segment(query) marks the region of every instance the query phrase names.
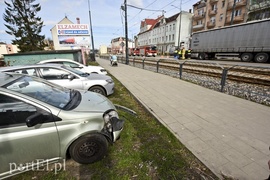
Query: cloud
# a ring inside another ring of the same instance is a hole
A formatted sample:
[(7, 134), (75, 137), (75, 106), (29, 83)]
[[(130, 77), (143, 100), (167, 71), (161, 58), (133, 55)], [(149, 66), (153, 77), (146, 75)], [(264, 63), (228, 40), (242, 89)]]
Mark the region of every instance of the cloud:
[(0, 30), (0, 34), (6, 34), (5, 30)]
[(52, 21), (48, 20), (50, 21), (44, 21), (44, 23), (42, 24), (47, 25), (53, 25), (53, 26), (57, 24), (59, 22), (57, 21)]
[(141, 0), (129, 0), (127, 4), (136, 6), (141, 7), (143, 7), (143, 1)]

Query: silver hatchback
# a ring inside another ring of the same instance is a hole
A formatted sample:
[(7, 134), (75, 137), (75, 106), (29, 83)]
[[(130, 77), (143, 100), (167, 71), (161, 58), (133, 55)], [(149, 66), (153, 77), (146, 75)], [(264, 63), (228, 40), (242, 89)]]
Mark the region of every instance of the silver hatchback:
[[(101, 159), (106, 155), (108, 148), (108, 143), (114, 143), (119, 137), (124, 125), (124, 121), (119, 119), (115, 106), (105, 96), (95, 93), (87, 91), (68, 89), (57, 85), (36, 77), (15, 73), (0, 73), (0, 157), (0, 179), (12, 176), (26, 171), (39, 169), (46, 170), (46, 166), (51, 163), (62, 162), (69, 156), (77, 162), (82, 164), (95, 162)], [(40, 167), (45, 165), (45, 169)]]
[(65, 87), (70, 88), (76, 89), (87, 90), (102, 94), (102, 95), (107, 96), (113, 94), (114, 90), (114, 83), (113, 79), (109, 76), (105, 75), (92, 73), (90, 74), (74, 69), (70, 67), (58, 64), (36, 64), (34, 65), (12, 66), (0, 68), (0, 71), (5, 72), (14, 72), (36, 76)]

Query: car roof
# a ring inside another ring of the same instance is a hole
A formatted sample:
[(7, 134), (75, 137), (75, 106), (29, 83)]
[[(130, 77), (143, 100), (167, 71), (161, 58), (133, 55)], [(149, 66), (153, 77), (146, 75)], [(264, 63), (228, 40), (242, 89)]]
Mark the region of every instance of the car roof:
[(14, 73), (0, 72), (0, 86), (2, 86), (11, 82), (23, 76), (25, 76), (24, 74)]
[(49, 63), (47, 64), (39, 64), (23, 65), (19, 65), (11, 66), (1, 67), (0, 70), (1, 71), (15, 70), (18, 69), (33, 68), (40, 67), (38, 68), (43, 67), (51, 67), (60, 68), (64, 67), (64, 65), (58, 64)]
[(78, 62), (74, 60), (68, 59), (49, 59), (45, 60), (43, 60), (39, 61), (39, 63), (43, 62), (41, 63), (46, 62), (65, 62), (63, 61), (69, 62), (73, 62), (81, 64), (81, 63)]

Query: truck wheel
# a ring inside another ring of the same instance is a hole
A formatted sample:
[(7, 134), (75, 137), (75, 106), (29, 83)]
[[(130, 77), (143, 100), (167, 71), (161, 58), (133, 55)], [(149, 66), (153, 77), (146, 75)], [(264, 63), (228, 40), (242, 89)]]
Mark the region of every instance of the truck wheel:
[(256, 53), (255, 59), (254, 57), (255, 62), (262, 63), (264, 63), (268, 61), (269, 57), (270, 56), (266, 53), (258, 53), (257, 55)]
[(199, 53), (198, 58), (200, 60), (205, 60), (205, 53)]
[(81, 137), (71, 144), (69, 151), (71, 158), (75, 161), (81, 164), (87, 164), (95, 162), (100, 160), (107, 154), (108, 148), (108, 142), (106, 138), (102, 135), (98, 134), (92, 134), (91, 136), (85, 137)]
[(253, 57), (253, 54), (251, 53), (244, 53), (242, 54), (241, 55), (241, 61), (245, 62), (249, 62), (252, 61)]

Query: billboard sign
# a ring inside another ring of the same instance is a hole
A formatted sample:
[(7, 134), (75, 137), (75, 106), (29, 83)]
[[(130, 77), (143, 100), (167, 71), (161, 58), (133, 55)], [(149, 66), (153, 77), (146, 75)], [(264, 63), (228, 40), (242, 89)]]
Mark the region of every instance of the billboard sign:
[(89, 30), (88, 24), (57, 24), (57, 34), (60, 35), (90, 35)]
[(60, 46), (89, 46), (90, 42), (90, 38), (89, 25), (87, 24), (58, 24), (56, 25), (57, 29), (57, 33)]

